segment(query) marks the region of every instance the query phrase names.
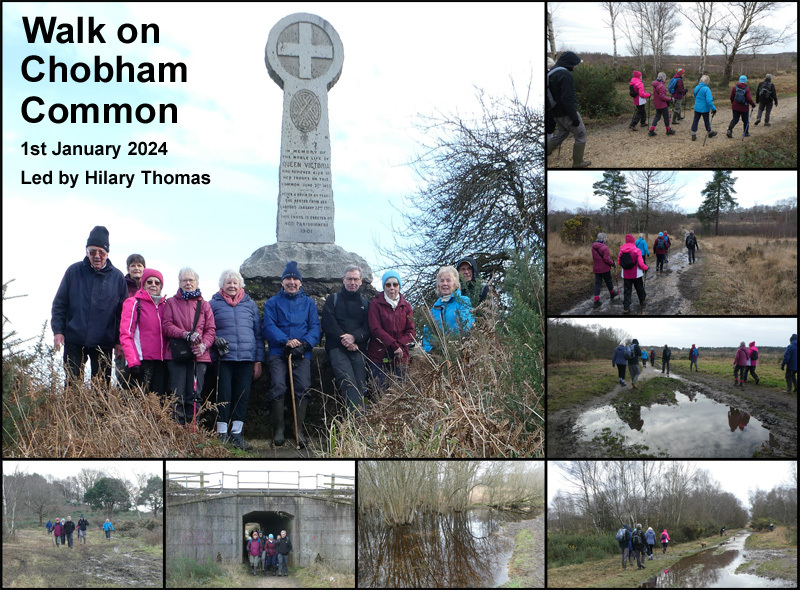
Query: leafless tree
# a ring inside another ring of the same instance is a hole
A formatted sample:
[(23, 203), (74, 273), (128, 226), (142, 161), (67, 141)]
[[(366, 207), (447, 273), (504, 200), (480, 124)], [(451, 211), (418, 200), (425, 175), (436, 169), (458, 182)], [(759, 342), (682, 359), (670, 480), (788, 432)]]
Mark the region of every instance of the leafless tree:
[(546, 21), (548, 40), (550, 48), (550, 57), (555, 60), (557, 55), (556, 34), (556, 30), (554, 22), (558, 7), (558, 3), (547, 2)]
[(773, 29), (761, 24), (769, 19), (774, 20), (773, 14), (786, 3), (778, 2), (727, 2), (722, 4), (727, 12), (724, 18), (711, 32), (711, 38), (722, 45), (726, 59), (721, 85), (727, 86), (733, 76), (733, 65), (737, 54), (751, 51), (754, 57), (760, 48), (784, 43), (792, 39), (795, 35), (790, 32), (797, 20), (787, 23), (781, 30)]
[(629, 53), (636, 58), (637, 64), (637, 68), (643, 72), (645, 71), (646, 57), (645, 49), (646, 47), (645, 37), (646, 23), (646, 12), (640, 9), (640, 2), (626, 2), (624, 5), (624, 13), (625, 17), (622, 21), (622, 27), (625, 33), (627, 40), (627, 45)]
[(3, 473), (3, 529), (4, 537), (10, 539), (14, 538), (16, 527), (17, 507), (23, 503), (25, 494), (27, 490), (27, 482), (26, 473), (21, 471), (18, 463), (10, 474)]
[(639, 209), (644, 216), (644, 233), (647, 233), (652, 210), (656, 206), (667, 204), (678, 199), (681, 186), (677, 186), (675, 182), (676, 176), (676, 171), (639, 170), (630, 172), (629, 183), (631, 187), (631, 196), (638, 204)]
[(38, 474), (27, 476), (27, 492), (25, 495), (25, 504), (32, 512), (38, 516), (40, 526), (42, 525), (44, 515), (52, 510), (56, 509), (58, 505), (58, 499), (51, 484), (42, 476)]
[(659, 72), (662, 68), (663, 57), (674, 42), (677, 31), (681, 23), (678, 17), (677, 4), (673, 2), (628, 2), (625, 7), (631, 21), (627, 28), (629, 34), (629, 45), (633, 55), (644, 56), (645, 47), (650, 50), (653, 60), (654, 72)]
[(615, 78), (618, 74), (618, 62), (617, 45), (616, 22), (623, 10), (623, 2), (601, 2), (601, 7), (608, 12), (609, 16), (607, 21), (603, 21), (605, 25), (611, 28), (613, 43), (613, 66), (615, 74)]
[(700, 55), (699, 68), (699, 74), (702, 75), (706, 73), (706, 64), (708, 53), (708, 43), (711, 32), (717, 25), (719, 21), (719, 17), (715, 18), (713, 13), (714, 5), (720, 3), (710, 2), (694, 2), (694, 8), (683, 9), (679, 4), (678, 10), (688, 21), (693, 26), (698, 30), (699, 36), (698, 42)]
[(82, 492), (84, 494), (96, 484), (101, 478), (106, 476), (106, 473), (102, 470), (90, 468), (82, 468), (76, 476)]

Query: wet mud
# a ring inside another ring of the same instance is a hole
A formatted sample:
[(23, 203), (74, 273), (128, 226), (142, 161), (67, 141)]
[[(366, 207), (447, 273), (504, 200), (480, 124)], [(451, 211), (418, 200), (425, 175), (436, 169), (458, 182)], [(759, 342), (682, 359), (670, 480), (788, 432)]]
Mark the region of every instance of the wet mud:
[[(597, 458), (638, 455), (666, 457), (797, 457), (797, 397), (749, 384), (734, 390), (727, 382), (713, 376), (694, 373), (686, 377), (671, 374), (682, 382), (681, 392), (675, 392), (676, 404), (654, 404), (649, 407), (621, 404), (627, 389), (618, 385), (610, 392), (581, 405), (548, 414), (548, 455), (554, 457)], [(662, 374), (649, 367), (643, 371), (639, 382)]]

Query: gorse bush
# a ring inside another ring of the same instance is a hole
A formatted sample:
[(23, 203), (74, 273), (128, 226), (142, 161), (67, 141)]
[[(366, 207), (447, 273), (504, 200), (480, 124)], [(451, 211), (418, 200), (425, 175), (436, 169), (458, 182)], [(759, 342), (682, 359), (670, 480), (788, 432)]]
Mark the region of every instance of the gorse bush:
[(626, 100), (615, 88), (615, 76), (613, 68), (600, 66), (599, 67), (584, 63), (573, 69), (573, 78), (578, 104), (578, 110), (583, 118), (597, 118), (620, 115), (629, 111), (629, 106)]
[(565, 533), (548, 533), (547, 546), (547, 562), (549, 568), (572, 564), (580, 564), (587, 560), (605, 559), (611, 556), (617, 556), (620, 552), (619, 546), (615, 538), (616, 531), (605, 534)]
[(584, 215), (578, 215), (565, 221), (561, 231), (561, 236), (564, 242), (574, 244), (585, 244), (591, 242), (600, 230), (599, 226), (593, 223), (592, 217)]

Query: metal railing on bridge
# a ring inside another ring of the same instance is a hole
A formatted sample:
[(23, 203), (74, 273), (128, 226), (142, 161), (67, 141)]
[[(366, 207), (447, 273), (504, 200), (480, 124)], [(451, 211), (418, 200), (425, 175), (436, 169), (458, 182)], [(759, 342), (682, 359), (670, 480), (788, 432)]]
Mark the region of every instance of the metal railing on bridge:
[(265, 492), (272, 491), (306, 493), (353, 498), (355, 487), (355, 477), (332, 474), (301, 475), (299, 471), (240, 470), (233, 474), (227, 474), (221, 471), (208, 473), (200, 472), (167, 472), (167, 494), (174, 496), (186, 496), (243, 492)]

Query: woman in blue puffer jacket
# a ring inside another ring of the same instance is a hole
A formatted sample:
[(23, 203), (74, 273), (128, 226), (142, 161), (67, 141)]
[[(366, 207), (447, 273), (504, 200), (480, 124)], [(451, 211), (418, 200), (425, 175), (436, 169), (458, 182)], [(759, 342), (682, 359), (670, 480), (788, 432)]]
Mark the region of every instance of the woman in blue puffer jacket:
[(702, 116), (704, 122), (704, 126), (708, 133), (708, 137), (714, 137), (718, 133), (711, 131), (709, 116), (709, 112), (716, 114), (716, 108), (713, 103), (713, 97), (709, 85), (710, 79), (708, 75), (702, 75), (700, 81), (693, 91), (695, 99), (694, 110), (694, 119), (691, 127), (692, 135), (692, 141), (696, 141), (696, 134), (700, 117)]
[[(457, 337), (466, 334), (472, 328), (474, 321), (471, 302), (469, 298), (462, 295), (457, 287), (460, 283), (458, 271), (452, 266), (445, 266), (440, 268), (437, 274), (437, 290), (440, 296), (434, 304), (431, 310), (432, 315), (438, 327), (438, 331), (448, 339), (453, 336)], [(434, 348), (430, 331), (426, 325), (423, 334), (423, 347), (426, 352), (430, 352)]]
[[(217, 343), (212, 354), (218, 361), (218, 378), (217, 403), (221, 404), (217, 425), (218, 436), (226, 443), (229, 439), (237, 448), (248, 450), (252, 447), (244, 441), (242, 434), (244, 419), (246, 415), (252, 381), (259, 378), (262, 372), (262, 363), (265, 359), (265, 350), (257, 304), (243, 291), (244, 282), (240, 272), (230, 269), (223, 271), (219, 281), (220, 289), (211, 299), (210, 304), (215, 318)], [(234, 420), (228, 437), (228, 422)]]

